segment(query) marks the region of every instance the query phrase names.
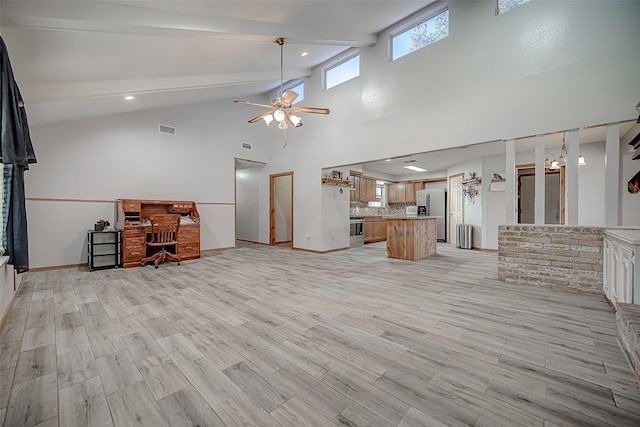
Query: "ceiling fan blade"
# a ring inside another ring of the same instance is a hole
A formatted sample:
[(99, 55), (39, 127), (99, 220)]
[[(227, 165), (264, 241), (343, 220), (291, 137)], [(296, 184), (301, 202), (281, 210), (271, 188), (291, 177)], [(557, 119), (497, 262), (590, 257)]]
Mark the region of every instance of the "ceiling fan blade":
[(290, 90), (286, 90), (288, 91), (285, 91), (280, 101), (281, 105), (285, 108), (290, 108), (292, 104), (299, 95), (294, 91)]
[(239, 100), (235, 100), (232, 102), (236, 103), (257, 106), (269, 108), (273, 108), (273, 105), (264, 104), (247, 101)]
[(294, 107), (296, 106), (290, 108), (294, 112), (305, 113), (326, 114), (330, 114), (330, 109), (326, 108), (306, 107)]
[(263, 119), (264, 117), (273, 113), (273, 111), (269, 111), (253, 118), (248, 121), (250, 123), (255, 123)]

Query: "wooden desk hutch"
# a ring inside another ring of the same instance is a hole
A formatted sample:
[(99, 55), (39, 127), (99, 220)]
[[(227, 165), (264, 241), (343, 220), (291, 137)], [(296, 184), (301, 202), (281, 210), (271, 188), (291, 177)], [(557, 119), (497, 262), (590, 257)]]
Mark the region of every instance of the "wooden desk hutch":
[(183, 218), (180, 224), (178, 233), (177, 254), (184, 260), (200, 258), (200, 218), (194, 201), (174, 201), (152, 200), (117, 199), (117, 211), (116, 228), (122, 231), (122, 264), (123, 268), (140, 266), (141, 259), (147, 255), (145, 241), (150, 230), (150, 223), (148, 219), (154, 215), (163, 214), (180, 214)]

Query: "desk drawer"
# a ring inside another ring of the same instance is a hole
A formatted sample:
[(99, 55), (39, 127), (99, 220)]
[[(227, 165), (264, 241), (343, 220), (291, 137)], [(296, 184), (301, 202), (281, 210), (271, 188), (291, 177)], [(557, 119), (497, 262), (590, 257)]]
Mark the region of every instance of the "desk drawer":
[(124, 262), (140, 260), (145, 256), (146, 247), (143, 243), (142, 245), (125, 246), (123, 253), (123, 260)]
[(199, 241), (199, 227), (181, 226), (178, 231), (178, 238), (179, 242), (195, 241)]
[(198, 241), (194, 241), (190, 242), (178, 243), (178, 255), (183, 257), (194, 255), (200, 255), (200, 246)]
[(122, 208), (124, 212), (140, 212), (141, 210), (141, 202), (136, 202), (126, 201), (122, 203)]
[(135, 228), (125, 228), (122, 233), (122, 236), (124, 239), (138, 237), (144, 239), (146, 233), (145, 232), (145, 228), (143, 227), (137, 227)]

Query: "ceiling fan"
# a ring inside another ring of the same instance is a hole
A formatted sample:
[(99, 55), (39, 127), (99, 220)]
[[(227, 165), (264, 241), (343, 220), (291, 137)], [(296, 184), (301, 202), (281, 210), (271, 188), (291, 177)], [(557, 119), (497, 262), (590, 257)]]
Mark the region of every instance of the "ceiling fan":
[(283, 93), (283, 52), (284, 38), (279, 38), (274, 41), (280, 46), (280, 67), (281, 65), (280, 91), (281, 97), (273, 98), (270, 105), (238, 100), (232, 102), (270, 108), (271, 110), (249, 120), (248, 123), (255, 123), (263, 119), (268, 126), (275, 119), (280, 129), (285, 130), (291, 125), (294, 127), (298, 127), (302, 126), (302, 118), (293, 113), (302, 113), (329, 114), (330, 110), (327, 108), (305, 107), (291, 106), (299, 94), (292, 90), (288, 90)]

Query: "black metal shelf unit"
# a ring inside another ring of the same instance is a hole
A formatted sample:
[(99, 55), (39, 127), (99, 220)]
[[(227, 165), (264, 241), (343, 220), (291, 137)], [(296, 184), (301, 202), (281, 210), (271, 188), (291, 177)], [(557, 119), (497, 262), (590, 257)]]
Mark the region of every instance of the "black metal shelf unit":
[(101, 269), (115, 268), (121, 265), (121, 233), (119, 230), (109, 231), (98, 231), (88, 230), (88, 263), (90, 271)]

